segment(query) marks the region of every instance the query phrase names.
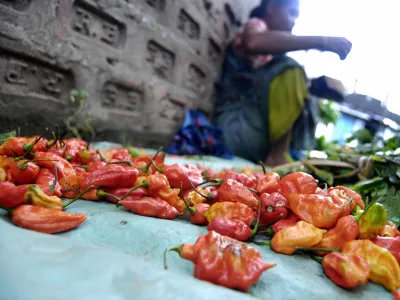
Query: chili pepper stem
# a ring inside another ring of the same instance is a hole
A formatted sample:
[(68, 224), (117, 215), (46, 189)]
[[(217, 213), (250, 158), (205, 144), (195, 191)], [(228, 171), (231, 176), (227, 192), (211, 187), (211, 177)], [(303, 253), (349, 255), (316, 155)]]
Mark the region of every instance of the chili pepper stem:
[(167, 258), (168, 254), (170, 251), (174, 251), (178, 253), (182, 250), (183, 245), (175, 245), (177, 246), (173, 246), (165, 250), (164, 255), (164, 269), (167, 270), (168, 268), (168, 263)]
[(271, 241), (267, 241), (263, 242), (255, 241), (253, 240), (252, 242), (257, 245), (264, 246), (270, 246), (270, 247), (272, 246), (272, 242)]
[[(222, 184), (222, 180), (217, 180), (213, 179), (215, 180), (209, 180), (196, 185), (195, 187), (198, 187), (208, 183), (215, 183), (220, 185)], [(215, 186), (217, 185), (213, 185), (211, 186)]]
[(99, 150), (96, 150), (96, 153), (100, 156), (100, 160), (102, 161), (106, 161), (106, 160)]
[(372, 206), (376, 203), (378, 199), (376, 197), (375, 199), (368, 203), (368, 204), (364, 210), (359, 216), (355, 217), (353, 217), (356, 222), (358, 223), (366, 214)]
[(182, 199), (185, 204), (185, 205), (187, 208), (187, 209), (191, 215), (195, 215), (196, 211), (196, 209), (190, 206), (189, 205), (186, 201), (183, 191), (183, 182), (180, 182), (180, 194), (182, 195)]
[(99, 198), (108, 196), (109, 197), (110, 197), (116, 200), (117, 202), (120, 201), (120, 198), (116, 196), (109, 193), (107, 193), (102, 190), (98, 190), (96, 194)]
[(311, 248), (303, 247), (296, 247), (296, 250), (307, 251), (315, 251), (332, 252), (338, 252), (342, 251), (340, 249), (326, 248), (315, 248), (309, 247)]
[(22, 170), (25, 169), (28, 163), (33, 162), (47, 161), (51, 161), (58, 162), (59, 160), (43, 159), (37, 159), (33, 160), (29, 160), (23, 161), (18, 163), (18, 168)]
[(119, 161), (111, 162), (107, 163), (107, 165), (124, 164), (129, 164), (127, 165), (131, 166), (133, 165), (131, 161), (129, 160), (123, 160)]
[(56, 164), (53, 164), (54, 170), (54, 174), (55, 178), (53, 183), (49, 186), (49, 190), (52, 192), (54, 192), (54, 190), (57, 184), (58, 180), (58, 175), (57, 168)]
[(205, 195), (203, 194), (199, 191), (197, 189), (193, 184), (188, 175), (186, 175), (187, 178), (191, 186), (194, 190), (197, 193), (201, 196), (209, 200), (213, 200), (213, 196), (211, 194)]
[(312, 255), (311, 258), (317, 262), (321, 264), (322, 264), (323, 258), (323, 257)]
[(143, 166), (142, 169), (143, 172), (147, 172), (151, 166), (152, 165), (152, 161), (151, 160), (157, 159), (156, 158), (163, 149), (163, 147), (160, 147), (155, 154), (150, 160), (150, 161), (147, 165)]
[[(283, 216), (283, 214), (280, 214), (275, 221), (272, 222), (268, 224), (259, 225), (259, 227), (262, 227), (271, 226), (278, 222)], [(269, 236), (273, 236), (274, 234), (274, 233), (273, 229), (270, 227), (265, 230), (258, 232), (261, 233), (265, 233)]]
[(129, 196), (132, 192), (140, 188), (145, 187), (143, 188), (147, 188), (149, 187), (149, 183), (147, 181), (143, 181), (142, 183), (134, 187), (126, 193), (123, 197), (119, 199), (116, 205), (117, 205), (118, 208), (120, 205), (119, 203)]
[(50, 148), (55, 145), (57, 145), (57, 143), (60, 138), (59, 130), (57, 125), (55, 125), (55, 131), (52, 132), (53, 137), (53, 141), (49, 142), (47, 142), (46, 147), (46, 148)]
[[(26, 151), (24, 155), (21, 157), (24, 158), (31, 152), (34, 147), (44, 136), (47, 132), (47, 130), (48, 132), (47, 127), (45, 133), (43, 133), (40, 137), (36, 139), (34, 143), (31, 145), (27, 145), (29, 146), (25, 145), (23, 146), (23, 150)], [(28, 147), (25, 147), (26, 146)]]
[(163, 168), (159, 168), (158, 165), (157, 167), (153, 159), (151, 157), (150, 161), (151, 159), (151, 163), (156, 170), (157, 171), (160, 173), (164, 173), (164, 169)]
[(259, 161), (259, 163), (261, 166), (264, 174), (268, 173), (266, 171), (266, 167), (264, 163), (265, 162)]
[(0, 209), (6, 210), (9, 214), (12, 214), (14, 210), (14, 209), (7, 208), (3, 207), (0, 206)]
[(255, 226), (251, 231), (251, 238), (254, 239), (254, 238), (257, 233), (257, 231), (259, 227), (260, 218), (261, 214), (262, 205), (262, 201), (260, 199), (259, 202), (259, 208), (258, 212), (257, 219)]
[(94, 188), (96, 187), (94, 186), (90, 186), (82, 192), (76, 197), (70, 201), (63, 205), (63, 210), (64, 210), (73, 203), (81, 198), (81, 197)]
[(72, 166), (76, 168), (81, 168), (87, 171), (89, 167), (86, 165), (78, 165), (76, 166)]

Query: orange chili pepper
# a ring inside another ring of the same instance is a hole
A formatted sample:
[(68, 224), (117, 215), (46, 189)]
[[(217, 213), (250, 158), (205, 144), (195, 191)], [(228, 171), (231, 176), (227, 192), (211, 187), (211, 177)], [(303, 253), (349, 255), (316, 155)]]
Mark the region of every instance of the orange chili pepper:
[[(344, 199), (344, 203), (348, 203), (350, 202), (355, 203), (352, 206), (351, 210), (352, 210), (356, 207), (354, 206), (358, 206), (362, 209), (366, 208), (365, 207), (365, 205), (363, 201), (361, 196), (356, 192), (346, 187), (342, 186), (335, 186), (337, 187), (332, 187), (328, 189), (328, 191), (329, 195), (333, 198), (332, 194), (333, 195), (338, 195), (338, 198), (339, 197)], [(339, 194), (339, 196), (335, 191), (341, 191), (344, 193)]]
[(224, 181), (220, 188), (218, 190), (219, 201), (222, 202), (226, 201), (231, 202), (239, 202), (244, 204), (254, 209), (258, 208), (260, 200), (255, 197), (254, 193), (250, 191), (242, 184), (232, 179), (227, 179), (229, 180)]
[(165, 201), (160, 199), (149, 197), (145, 197), (139, 200), (131, 201), (127, 200), (119, 201), (118, 204), (121, 205), (128, 210), (142, 216), (155, 217), (163, 219), (167, 219), (171, 220), (176, 218), (179, 214), (177, 210), (172, 206)]
[(219, 218), (224, 217), (233, 220), (239, 220), (243, 222), (247, 225), (250, 226), (252, 222), (255, 218), (254, 215), (254, 211), (249, 207), (239, 202), (219, 202), (212, 205), (208, 211), (204, 214), (209, 223), (215, 218)]
[(271, 194), (272, 193), (279, 192), (280, 186), (279, 184), (280, 180), (280, 176), (276, 173), (267, 173), (262, 176), (258, 177), (256, 189), (259, 194), (267, 193)]
[(88, 218), (82, 213), (76, 214), (72, 214), (59, 210), (54, 210), (42, 207), (35, 206), (29, 205), (21, 205), (12, 212), (12, 222), (16, 225), (26, 229), (50, 234), (54, 233), (63, 232), (77, 227), (84, 222)]
[(164, 262), (167, 270), (167, 254), (170, 250), (178, 252), (181, 258), (191, 261), (195, 264), (194, 269), (194, 276), (198, 279), (211, 282), (229, 288), (236, 289), (247, 292), (252, 285), (256, 283), (263, 272), (275, 266), (275, 264), (268, 263), (262, 260), (261, 254), (256, 250), (243, 243), (228, 237), (223, 236), (211, 230), (207, 235), (199, 237), (194, 245), (190, 244), (181, 245), (169, 248), (165, 251)]
[(361, 257), (355, 254), (349, 253), (350, 254), (339, 253), (331, 253), (325, 256), (322, 261), (322, 265), (325, 273), (335, 284), (346, 289), (350, 289), (355, 288), (358, 286), (366, 284), (370, 275), (370, 268), (368, 263)]
[(324, 197), (319, 195), (295, 194), (291, 194), (288, 199), (288, 203), (291, 210), (301, 219), (314, 225), (319, 228), (324, 228), (329, 229), (335, 226), (338, 220), (341, 216), (343, 212), (343, 208), (334, 203), (330, 197)]
[(279, 183), (281, 189), (281, 193), (286, 199), (292, 194), (314, 194), (317, 188), (317, 180), (314, 179), (314, 177), (308, 174), (300, 172), (296, 172), (287, 175), (282, 178)]

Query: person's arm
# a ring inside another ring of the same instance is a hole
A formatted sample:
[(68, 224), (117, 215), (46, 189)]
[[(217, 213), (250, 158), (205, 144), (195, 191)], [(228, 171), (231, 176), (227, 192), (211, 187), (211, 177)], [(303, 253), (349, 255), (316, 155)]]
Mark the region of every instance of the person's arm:
[(287, 163), (287, 161), (284, 155), (284, 154), (290, 152), (290, 148), (292, 133), (290, 129), (287, 133), (278, 140), (271, 145), (271, 150), (266, 160), (266, 165), (270, 167), (273, 167)]
[(246, 30), (243, 35), (243, 45), (244, 49), (247, 54), (282, 54), (293, 51), (315, 49), (323, 51), (330, 51), (338, 54), (342, 60), (346, 58), (352, 47), (351, 42), (344, 38), (338, 37), (308, 36), (297, 36), (290, 33), (279, 31), (269, 30), (263, 33), (254, 33)]

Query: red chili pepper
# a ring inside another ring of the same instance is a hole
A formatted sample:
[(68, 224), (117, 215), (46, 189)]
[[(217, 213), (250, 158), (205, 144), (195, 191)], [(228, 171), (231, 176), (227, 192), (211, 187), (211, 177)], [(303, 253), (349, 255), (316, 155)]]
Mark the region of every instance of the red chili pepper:
[(209, 223), (215, 218), (227, 218), (233, 220), (239, 220), (243, 222), (247, 225), (250, 226), (255, 218), (254, 215), (254, 211), (249, 207), (239, 202), (219, 202), (212, 205), (209, 210), (204, 214), (207, 219)]
[(146, 181), (147, 180), (149, 184), (148, 190), (151, 197), (160, 198), (166, 201), (171, 205), (176, 208), (179, 213), (185, 212), (186, 208), (185, 204), (183, 200), (179, 198), (180, 191), (178, 189), (176, 190), (170, 188), (168, 180), (166, 176), (162, 174), (155, 174), (147, 177)]
[(79, 153), (87, 148), (87, 143), (84, 141), (80, 139), (76, 138), (71, 138), (64, 141), (65, 145), (64, 157), (68, 162), (72, 162), (79, 163)]
[(107, 164), (107, 162), (103, 161), (93, 161), (95, 162), (91, 162), (88, 164), (88, 168), (87, 172), (90, 173), (100, 169), (103, 169)]
[(61, 190), (61, 186), (56, 178), (56, 177), (52, 172), (45, 168), (41, 168), (35, 180), (35, 184), (39, 186), (43, 191), (45, 193), (50, 196), (54, 196), (53, 195), (58, 197), (62, 196)]
[(320, 195), (324, 197), (328, 197), (329, 196), (328, 191), (327, 189), (322, 189), (318, 187), (315, 192), (315, 194)]
[(294, 220), (284, 219), (280, 219), (282, 220), (278, 220), (275, 224), (271, 225), (271, 227), (267, 229), (266, 233), (267, 235), (272, 237), (273, 236), (280, 231), (289, 227), (295, 226), (297, 223), (298, 222)]
[(210, 209), (210, 205), (206, 203), (196, 203), (192, 206), (189, 206), (189, 205), (186, 201), (182, 186), (184, 185), (181, 183), (182, 184), (181, 188), (181, 192), (182, 198), (186, 206), (188, 211), (190, 214), (190, 220), (192, 224), (199, 225), (207, 225), (208, 221), (206, 217), (205, 218), (205, 213)]
[(186, 190), (191, 188), (191, 183), (190, 185), (189, 179), (194, 185), (198, 185), (203, 182), (203, 177), (202, 179), (201, 171), (196, 168), (197, 167), (191, 166), (185, 167), (179, 164), (175, 164), (173, 165), (165, 165), (163, 174), (166, 176), (171, 187), (176, 188), (180, 188), (180, 182), (184, 183), (183, 184), (183, 189)]
[(273, 222), (278, 219), (279, 216), (282, 215), (281, 218), (284, 219), (287, 217), (289, 210), (287, 199), (278, 193), (274, 193), (270, 194), (265, 193), (261, 195), (262, 206), (261, 213), (261, 224), (265, 224)]
[(400, 236), (392, 238), (393, 237), (379, 237), (379, 236), (371, 240), (373, 243), (377, 245), (390, 251), (400, 265)]
[[(47, 152), (49, 152), (55, 154), (60, 157), (64, 157), (64, 152), (66, 147), (65, 144), (59, 141), (56, 144), (48, 149)], [(46, 151), (42, 151), (42, 152), (46, 152)]]
[(346, 254), (337, 252), (335, 253), (331, 253), (324, 257), (322, 261), (322, 265), (325, 272), (328, 277), (337, 285), (346, 289), (350, 289), (355, 288), (358, 286), (366, 284), (370, 275), (370, 267), (368, 263), (360, 256), (350, 253)]
[(24, 156), (25, 152), (23, 148), (27, 140), (27, 138), (23, 137), (12, 137), (4, 141), (4, 143), (0, 145), (0, 155), (3, 155), (9, 157)]
[[(130, 190), (129, 188), (118, 188), (114, 189), (106, 189), (103, 191), (116, 197), (106, 196), (105, 195), (105, 199), (110, 202), (115, 204), (117, 201), (115, 197), (120, 198), (121, 198), (127, 194)], [(146, 189), (142, 188), (139, 188), (129, 194), (125, 199), (125, 201), (134, 201), (139, 200), (147, 196), (148, 196)]]
[(13, 162), (10, 166), (10, 173), (16, 184), (28, 184), (33, 183), (40, 170), (40, 167), (33, 162), (27, 161), (29, 160), (20, 160), (22, 161), (17, 161)]
[(173, 247), (166, 250), (164, 260), (165, 267), (167, 270), (167, 253), (170, 251), (175, 251), (179, 253), (181, 258), (191, 261), (195, 264), (194, 271), (194, 276), (199, 279), (211, 282), (229, 288), (236, 289), (247, 292), (252, 285), (256, 283), (263, 272), (275, 266), (275, 264), (271, 264), (263, 261), (261, 255), (258, 251), (242, 242), (221, 235), (211, 230), (207, 235), (199, 237), (194, 245), (186, 244)]
[(226, 181), (229, 179), (235, 180), (236, 181), (242, 184), (247, 187), (252, 189), (256, 189), (257, 185), (257, 177), (253, 176), (250, 177), (244, 174), (240, 174), (232, 171), (233, 172), (226, 172), (228, 173), (224, 176), (223, 180)]
[(279, 183), (280, 181), (280, 176), (276, 173), (267, 173), (257, 178), (257, 185), (256, 190), (257, 190), (259, 194), (268, 193), (274, 193), (279, 191), (280, 187)]
[(81, 185), (83, 181), (86, 176), (84, 173), (78, 173), (74, 175), (64, 176), (61, 180), (60, 178), (59, 183), (61, 187), (61, 192), (63, 197), (67, 198), (72, 199), (76, 197), (80, 194), (81, 190)]
[(350, 199), (351, 199), (354, 204), (353, 210), (356, 205), (361, 207), (359, 208), (363, 209), (365, 208), (365, 205), (360, 195), (354, 191), (346, 187), (342, 186), (335, 186), (337, 187), (332, 187), (328, 189), (328, 192), (331, 197), (332, 197), (331, 192), (334, 191), (342, 191), (343, 193), (341, 194), (342, 198), (344, 198), (347, 200), (344, 202), (348, 203)]
[(245, 241), (249, 240), (252, 235), (252, 231), (251, 231), (250, 227), (243, 222), (239, 220), (231, 220), (227, 218), (214, 218), (207, 226), (208, 231), (214, 231), (222, 235), (235, 239), (239, 241)]
[(287, 220), (295, 221), (296, 223), (302, 220), (295, 214), (291, 212), (291, 214), (290, 212), (286, 219)]
[(331, 197), (334, 203), (342, 207), (343, 207), (342, 213), (341, 217), (347, 216), (349, 215), (351, 211), (353, 211), (356, 206), (356, 203), (353, 197), (347, 192), (342, 189), (334, 188), (330, 188), (328, 191), (329, 196)]
[(54, 210), (42, 207), (29, 205), (21, 205), (12, 212), (12, 222), (18, 226), (27, 229), (44, 233), (52, 234), (53, 233), (63, 232), (77, 227), (84, 222), (88, 218), (82, 213), (76, 214), (72, 214), (59, 210)]
[(165, 154), (164, 153), (160, 153), (162, 149), (163, 148), (160, 148), (155, 155), (146, 156), (142, 157), (138, 157), (132, 160), (133, 164), (133, 166), (139, 170), (142, 176), (143, 175), (148, 175), (155, 174), (158, 172), (156, 168), (162, 168), (164, 163)]
[(139, 173), (136, 169), (124, 167), (119, 165), (112, 165), (92, 172), (87, 175), (83, 181), (81, 185), (81, 189), (84, 190), (90, 186), (113, 188), (119, 188), (132, 187), (138, 177)]
[(29, 189), (29, 185), (21, 185), (17, 186), (12, 183), (8, 182), (0, 182), (0, 207), (2, 207), (10, 209), (14, 208), (24, 203), (26, 194)]
[(179, 214), (177, 210), (172, 206), (165, 201), (160, 199), (149, 197), (145, 197), (138, 200), (133, 201), (123, 200), (118, 203), (128, 210), (142, 216), (153, 217), (164, 219), (168, 219), (171, 220), (176, 218)]
[(259, 199), (257, 199), (253, 192), (249, 191), (244, 185), (234, 180), (228, 179), (226, 182), (225, 180), (218, 190), (219, 201), (222, 202), (228, 201), (231, 202), (239, 202), (244, 204), (254, 209), (256, 209), (259, 205)]
[(37, 160), (37, 164), (42, 167), (49, 169), (51, 171), (53, 171), (54, 167), (54, 163), (56, 165), (57, 169), (58, 178), (61, 179), (65, 176), (75, 175), (76, 173), (73, 167), (69, 162), (53, 153), (47, 152), (36, 152), (34, 156), (34, 160)]
[(291, 194), (314, 194), (317, 188), (317, 182), (314, 177), (308, 174), (300, 172), (296, 172), (290, 174), (283, 177), (279, 183), (281, 190), (282, 195), (286, 198)]
[(132, 157), (128, 150), (124, 148), (120, 148), (122, 149), (117, 149), (113, 155), (112, 154), (111, 160), (117, 160), (119, 161), (130, 160), (128, 161), (132, 160)]
[(394, 300), (400, 300), (400, 290), (398, 290), (393, 292), (392, 293), (392, 294), (394, 298)]
[(83, 150), (79, 153), (79, 158), (78, 156), (79, 163), (83, 165), (87, 165), (91, 162), (99, 161), (101, 160), (100, 156), (97, 151), (90, 147)]

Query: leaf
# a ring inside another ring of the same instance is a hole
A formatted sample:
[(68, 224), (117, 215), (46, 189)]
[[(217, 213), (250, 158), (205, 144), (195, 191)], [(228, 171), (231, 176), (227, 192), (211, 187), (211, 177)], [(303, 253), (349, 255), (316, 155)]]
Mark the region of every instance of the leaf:
[(16, 136), (16, 132), (15, 130), (13, 131), (5, 132), (0, 134), (0, 140), (5, 140), (11, 137), (15, 137)]
[(284, 154), (284, 158), (290, 163), (296, 162), (295, 161), (289, 153), (285, 152)]
[(400, 191), (397, 191), (394, 186), (388, 190), (386, 195), (381, 199), (380, 203), (384, 204), (387, 209), (388, 213), (388, 217), (390, 221), (394, 222), (395, 224), (400, 225)]

